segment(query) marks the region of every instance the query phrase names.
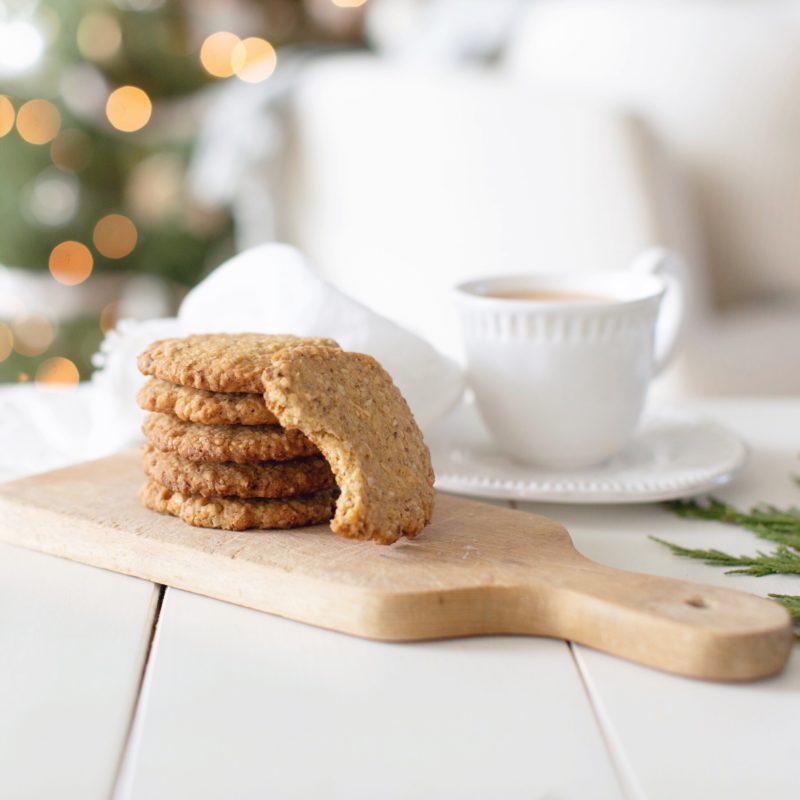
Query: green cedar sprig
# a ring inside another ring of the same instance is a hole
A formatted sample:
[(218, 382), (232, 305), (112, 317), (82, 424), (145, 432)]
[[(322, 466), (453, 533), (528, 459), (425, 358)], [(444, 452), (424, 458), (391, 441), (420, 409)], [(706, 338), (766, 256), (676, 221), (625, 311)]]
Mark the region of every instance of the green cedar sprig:
[[(758, 538), (776, 543), (776, 548), (770, 553), (758, 551), (755, 556), (734, 556), (716, 549), (687, 548), (655, 537), (650, 537), (655, 541), (666, 546), (676, 555), (701, 560), (708, 565), (730, 567), (725, 574), (746, 574), (759, 577), (772, 574), (791, 574), (800, 575), (800, 508), (780, 509), (771, 505), (761, 504), (747, 512), (743, 512), (714, 498), (710, 498), (701, 502), (694, 500), (665, 503), (667, 508), (682, 517), (715, 521), (735, 525), (753, 532)], [(769, 597), (780, 603), (788, 610), (796, 624), (800, 629), (800, 595), (769, 594)], [(794, 479), (800, 485), (800, 476)]]
[(748, 512), (742, 512), (714, 498), (710, 498), (707, 502), (701, 503), (694, 500), (688, 501), (677, 501), (666, 504), (668, 508), (683, 518), (693, 518), (717, 521), (736, 525), (755, 533), (759, 538), (779, 543), (800, 552), (800, 508), (794, 507), (782, 510), (770, 505), (762, 504), (753, 508)]
[[(768, 596), (780, 603), (788, 610), (796, 625), (800, 625), (800, 596), (777, 594), (770, 593)], [(798, 632), (798, 638), (800, 638), (800, 632)]]
[(726, 574), (746, 574), (760, 577), (765, 575), (776, 574), (800, 574), (800, 554), (783, 545), (779, 545), (773, 553), (764, 553), (760, 551), (754, 556), (733, 556), (715, 549), (698, 549), (686, 548), (676, 544), (665, 541), (656, 537), (650, 537), (655, 541), (668, 547), (676, 555), (702, 560), (707, 564), (715, 566), (726, 566), (739, 568), (726, 570)]

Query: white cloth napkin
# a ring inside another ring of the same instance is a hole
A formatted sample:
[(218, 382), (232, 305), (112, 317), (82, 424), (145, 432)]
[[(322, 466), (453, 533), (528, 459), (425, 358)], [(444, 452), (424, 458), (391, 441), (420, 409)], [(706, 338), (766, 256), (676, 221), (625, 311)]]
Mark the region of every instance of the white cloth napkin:
[(238, 332), (288, 333), (336, 338), (344, 349), (371, 354), (386, 368), (408, 401), (422, 429), (431, 426), (457, 402), (463, 391), (463, 373), (457, 364), (438, 353), (429, 343), (348, 297), (324, 280), (302, 255), (290, 246), (272, 243), (246, 250), (219, 267), (185, 297), (176, 318), (123, 322), (107, 337), (95, 359), (98, 369), (89, 385), (72, 394), (22, 387), (0, 394), (0, 477), (31, 471), (28, 464), (21, 471), (13, 453), (19, 446), (38, 454), (43, 468), (106, 455), (139, 440), (143, 414), (135, 404), (135, 395), (144, 380), (136, 368), (136, 357), (152, 340), (195, 333)]

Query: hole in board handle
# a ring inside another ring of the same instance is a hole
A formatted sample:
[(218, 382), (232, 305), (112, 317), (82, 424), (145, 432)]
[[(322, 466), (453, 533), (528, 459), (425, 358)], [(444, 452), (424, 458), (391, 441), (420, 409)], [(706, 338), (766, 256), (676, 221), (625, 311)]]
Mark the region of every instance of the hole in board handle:
[(697, 596), (693, 596), (685, 600), (685, 604), (698, 609), (704, 609), (708, 608), (707, 603), (701, 597)]

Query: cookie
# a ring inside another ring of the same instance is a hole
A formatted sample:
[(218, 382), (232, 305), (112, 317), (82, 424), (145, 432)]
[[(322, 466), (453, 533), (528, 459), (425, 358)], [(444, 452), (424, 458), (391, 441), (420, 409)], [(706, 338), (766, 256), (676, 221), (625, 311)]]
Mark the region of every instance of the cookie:
[(190, 336), (156, 341), (138, 356), (138, 367), (142, 373), (175, 384), (215, 392), (229, 392), (262, 393), (261, 374), (272, 353), (284, 348), (302, 345), (338, 348), (338, 344), (331, 339), (311, 337), (305, 338), (289, 335), (271, 335), (250, 333), (234, 334), (221, 333)]
[(335, 503), (335, 492), (327, 491), (290, 498), (260, 499), (245, 499), (220, 497), (208, 498), (174, 491), (149, 478), (140, 491), (140, 500), (145, 507), (154, 511), (170, 514), (193, 526), (238, 531), (252, 528), (271, 529), (284, 529), (327, 522), (333, 514)]
[(181, 457), (190, 461), (216, 463), (232, 461), (240, 464), (256, 461), (280, 461), (315, 455), (320, 451), (298, 430), (288, 431), (278, 426), (204, 425), (182, 421), (168, 414), (152, 413), (146, 417), (142, 429), (147, 438), (158, 450), (177, 453)]
[(247, 498), (274, 498), (308, 494), (336, 487), (335, 480), (327, 462), (319, 456), (287, 461), (259, 462), (248, 464), (225, 463), (201, 464), (183, 459), (174, 452), (162, 452), (148, 444), (143, 453), (143, 465), (145, 473), (163, 486), (183, 494), (193, 494), (207, 497), (228, 496)]
[(140, 407), (149, 411), (172, 414), (182, 420), (203, 424), (277, 425), (277, 420), (273, 414), (267, 410), (262, 396), (249, 393), (227, 393), (213, 392), (172, 384), (152, 377), (140, 390), (137, 395), (137, 401)]
[(341, 493), (331, 527), (337, 533), (348, 538), (369, 539), (388, 545), (404, 535), (410, 538), (416, 536), (431, 519), (434, 503), (434, 475), (428, 450), (406, 401), (383, 368), (370, 356), (322, 347), (300, 346), (276, 352), (262, 376), (266, 404), (285, 428), (302, 431), (319, 449), (331, 466)]

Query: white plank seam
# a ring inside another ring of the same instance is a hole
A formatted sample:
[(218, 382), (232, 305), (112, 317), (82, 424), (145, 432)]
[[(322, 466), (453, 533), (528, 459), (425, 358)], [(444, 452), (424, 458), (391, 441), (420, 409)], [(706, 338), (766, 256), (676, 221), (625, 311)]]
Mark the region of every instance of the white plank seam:
[(132, 759), (129, 757), (134, 736), (134, 731), (140, 708), (144, 707), (142, 703), (145, 685), (154, 648), (158, 627), (167, 587), (160, 584), (158, 593), (154, 601), (149, 639), (142, 664), (140, 679), (131, 712), (129, 724), (121, 751), (111, 796), (115, 798), (124, 796), (124, 785), (129, 782), (125, 780)]
[(627, 800), (644, 797), (641, 793), (636, 793), (633, 786), (629, 785), (623, 766), (618, 759), (615, 750), (598, 709), (593, 694), (588, 685), (580, 663), (576, 655), (575, 647), (572, 642), (568, 640), (567, 645), (578, 675), (580, 679), (590, 707), (616, 776), (623, 796)]
[(612, 722), (606, 713), (599, 695), (595, 689), (590, 673), (583, 661), (580, 647), (576, 647), (570, 642), (570, 648), (578, 671), (589, 699), (603, 737), (608, 749), (612, 763), (628, 800), (647, 800), (647, 795), (638, 779), (632, 766), (626, 755), (622, 742), (616, 734)]

